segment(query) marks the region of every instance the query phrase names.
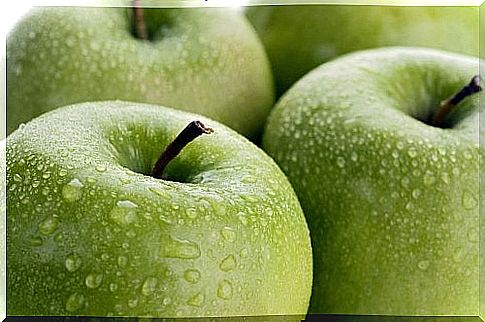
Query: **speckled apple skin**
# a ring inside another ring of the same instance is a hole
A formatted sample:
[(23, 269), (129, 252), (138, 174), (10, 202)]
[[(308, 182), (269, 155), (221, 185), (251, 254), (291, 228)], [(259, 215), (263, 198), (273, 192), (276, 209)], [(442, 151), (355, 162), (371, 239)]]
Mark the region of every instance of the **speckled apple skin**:
[(261, 134), (265, 120), (273, 104), (274, 94), (273, 80), (265, 52), (255, 32), (243, 16), (234, 10), (217, 8), (177, 9), (157, 9), (145, 10), (145, 18), (150, 36), (149, 42), (133, 37), (130, 8), (44, 7), (34, 9), (17, 24), (7, 38), (7, 133), (11, 133), (18, 125), (54, 108), (79, 102), (117, 99), (130, 101), (159, 104), (205, 115), (225, 124), (248, 137), (254, 138)]
[[(197, 115), (158, 106), (113, 101), (74, 105), (49, 112), (20, 128), (7, 138), (8, 284), (8, 315), (67, 315), (175, 317), (276, 315), (275, 320), (301, 321), (308, 308), (312, 281), (312, 257), (309, 233), (301, 207), (291, 186), (283, 173), (270, 157), (249, 141), (223, 125)], [(161, 152), (186, 125), (196, 118), (216, 131), (192, 141), (164, 172), (170, 180), (156, 179), (147, 175)], [(269, 321), (271, 317), (259, 317)]]
[(480, 149), (478, 138), (479, 112), (478, 102), (484, 95), (476, 95), (467, 99), (448, 120), (446, 129), (430, 126), (417, 119), (427, 119), (439, 104), (467, 84), (478, 71), (478, 59), (428, 49), (399, 47), (365, 51), (348, 55), (316, 68), (296, 84), (284, 95), (271, 114), (263, 139), (263, 147), (275, 160), (287, 175), (301, 202), (311, 232), (314, 260), (314, 280), (310, 313), (384, 314), (401, 315), (478, 315), (479, 293), (479, 224), (478, 207), (479, 191), (478, 174)]

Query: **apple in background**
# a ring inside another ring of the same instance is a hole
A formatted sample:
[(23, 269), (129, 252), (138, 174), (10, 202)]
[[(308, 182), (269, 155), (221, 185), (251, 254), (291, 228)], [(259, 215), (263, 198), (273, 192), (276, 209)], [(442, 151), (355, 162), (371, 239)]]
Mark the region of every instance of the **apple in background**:
[(231, 9), (220, 8), (144, 9), (144, 18), (148, 39), (140, 39), (133, 29), (133, 8), (44, 7), (34, 9), (20, 21), (9, 35), (7, 41), (7, 132), (11, 133), (18, 125), (54, 108), (78, 102), (117, 99), (160, 104), (206, 115), (229, 126), (247, 137), (254, 138), (260, 134), (274, 100), (273, 80), (265, 52), (255, 32), (241, 13)]
[(299, 198), (309, 226), (313, 246), (314, 279), (309, 313), (417, 315), (478, 315), (479, 293), (479, 204), (478, 162), (484, 151), (478, 146), (479, 99), (485, 99), (482, 94), (466, 98), (438, 124), (428, 125), (437, 117), (440, 104), (469, 82), (473, 75), (478, 74), (479, 62), (477, 58), (424, 48), (391, 47), (359, 52), (344, 56), (317, 68), (298, 81), (281, 99), (271, 114), (263, 139), (263, 147), (276, 161), (287, 175)]
[(296, 6), (258, 6), (247, 9), (247, 16), (257, 30), (266, 49), (272, 65), (279, 96), (302, 76), (315, 67), (340, 55), (358, 50), (384, 46), (427, 46), (467, 54), (478, 55), (479, 7), (417, 7), (383, 6), (325, 5), (312, 5)]
[(185, 125), (200, 116), (159, 106), (114, 101), (79, 104), (51, 111), (22, 126), (7, 138), (7, 217), (8, 315), (66, 315), (179, 317), (279, 315), (267, 320), (301, 320), (308, 309), (312, 278), (312, 258), (309, 232), (295, 193), (281, 170), (263, 151), (235, 132), (211, 120), (200, 118), (205, 124), (214, 128), (214, 133), (192, 142), (167, 166), (162, 180), (150, 175), (161, 152)]

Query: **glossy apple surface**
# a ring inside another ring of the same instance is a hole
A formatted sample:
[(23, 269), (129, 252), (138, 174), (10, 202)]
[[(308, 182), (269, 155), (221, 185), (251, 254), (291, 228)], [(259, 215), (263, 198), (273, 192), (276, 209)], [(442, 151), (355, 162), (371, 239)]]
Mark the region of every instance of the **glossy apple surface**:
[(145, 9), (145, 19), (149, 36), (149, 40), (141, 40), (133, 35), (132, 8), (43, 7), (34, 9), (20, 21), (9, 35), (7, 41), (7, 132), (11, 133), (20, 124), (56, 107), (79, 102), (117, 99), (131, 101), (160, 104), (205, 115), (225, 124), (246, 136), (253, 138), (259, 135), (273, 103), (273, 81), (266, 54), (255, 32), (243, 16), (235, 10), (216, 8), (168, 9)]
[(428, 49), (394, 47), (354, 53), (322, 65), (305, 76), (284, 95), (271, 114), (263, 140), (263, 147), (277, 162), (290, 179), (304, 210), (311, 234), (314, 259), (314, 281), (310, 309), (311, 313), (418, 315), (478, 315), (479, 291), (479, 193), (478, 170), (480, 150), (478, 138), (479, 114), (479, 99), (483, 99), (483, 94), (469, 97), (450, 115), (441, 128), (428, 125), (428, 120), (442, 101), (448, 98), (469, 82), (472, 76), (478, 74), (479, 63), (477, 58)]
[[(307, 311), (312, 283), (312, 261), (309, 234), (301, 208), (291, 186), (279, 168), (263, 151), (235, 132), (211, 120), (165, 107), (113, 101), (80, 104), (52, 111), (20, 128), (7, 138), (8, 284), (8, 315), (68, 315), (177, 317), (285, 315), (298, 322)], [(185, 125), (195, 119), (199, 119), (216, 131), (189, 144), (166, 170), (167, 181), (147, 176), (161, 152)]]

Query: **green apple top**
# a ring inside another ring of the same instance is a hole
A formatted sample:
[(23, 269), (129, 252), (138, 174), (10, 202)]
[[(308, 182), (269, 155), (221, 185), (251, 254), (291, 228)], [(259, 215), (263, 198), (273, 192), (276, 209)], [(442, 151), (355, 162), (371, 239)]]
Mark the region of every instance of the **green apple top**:
[[(312, 277), (312, 261), (309, 234), (301, 208), (289, 182), (274, 162), (261, 150), (239, 134), (215, 122), (196, 115), (159, 106), (110, 101), (79, 104), (51, 111), (22, 126), (7, 138), (8, 284), (8, 313), (12, 315), (97, 315), (174, 317), (284, 314), (305, 314), (309, 303)], [(183, 127), (196, 118), (215, 129), (215, 133), (200, 138), (188, 145), (167, 167), (162, 180), (149, 175), (160, 153)]]
[(271, 114), (263, 139), (263, 146), (288, 176), (299, 198), (310, 229), (314, 258), (314, 279), (310, 313), (390, 314), (395, 315), (477, 315), (479, 299), (479, 208), (479, 158), (484, 156), (478, 139), (480, 103), (485, 97), (483, 93), (467, 97), (436, 126), (430, 125), (441, 105), (467, 84), (479, 90), (476, 76), (479, 72), (479, 58), (430, 49), (395, 47), (356, 52), (319, 66), (297, 82), (281, 99)]
[(221, 8), (145, 9), (144, 13), (148, 40), (142, 40), (133, 35), (132, 8), (44, 7), (34, 9), (20, 21), (9, 35), (7, 41), (7, 134), (23, 123), (53, 108), (79, 102), (118, 99), (130, 101), (160, 104), (205, 115), (225, 124), (248, 137), (253, 138), (259, 136), (274, 99), (273, 80), (265, 52), (256, 34), (242, 15), (234, 10)]
[(248, 19), (253, 23), (265, 46), (272, 65), (278, 91), (280, 95), (300, 78), (312, 69), (343, 54), (358, 50), (387, 46), (424, 46), (478, 56), (479, 38), (479, 7), (400, 6), (330, 5), (305, 5), (303, 6), (259, 6), (248, 9)]

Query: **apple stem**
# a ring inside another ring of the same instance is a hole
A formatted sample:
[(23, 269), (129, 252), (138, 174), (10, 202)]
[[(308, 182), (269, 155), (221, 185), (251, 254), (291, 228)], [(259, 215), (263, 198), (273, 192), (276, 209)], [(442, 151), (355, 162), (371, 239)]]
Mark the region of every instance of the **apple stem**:
[(463, 100), (467, 97), (479, 92), (483, 89), (480, 85), (480, 75), (475, 75), (471, 80), (469, 84), (464, 87), (458, 92), (450, 98), (446, 100), (441, 102), (439, 107), (433, 118), (432, 123), (433, 126), (440, 127), (443, 125), (443, 122), (453, 109)]
[(134, 21), (133, 21), (135, 29), (136, 37), (140, 39), (147, 40), (148, 38), (145, 22), (144, 18), (143, 9), (140, 4), (140, 0), (134, 0), (133, 3), (133, 11), (134, 15), (133, 17)]
[(164, 170), (170, 161), (174, 159), (181, 151), (187, 145), (196, 138), (203, 134), (209, 134), (215, 131), (211, 128), (207, 127), (201, 122), (197, 120), (194, 120), (187, 125), (167, 147), (160, 157), (157, 161), (154, 167), (152, 172), (152, 176), (161, 180)]

